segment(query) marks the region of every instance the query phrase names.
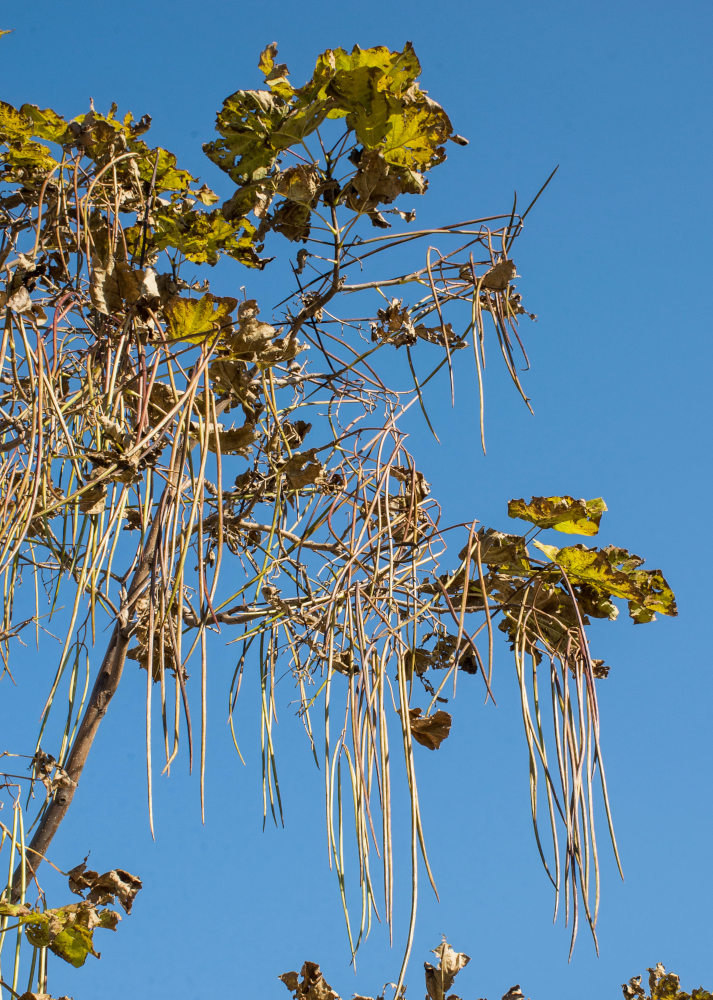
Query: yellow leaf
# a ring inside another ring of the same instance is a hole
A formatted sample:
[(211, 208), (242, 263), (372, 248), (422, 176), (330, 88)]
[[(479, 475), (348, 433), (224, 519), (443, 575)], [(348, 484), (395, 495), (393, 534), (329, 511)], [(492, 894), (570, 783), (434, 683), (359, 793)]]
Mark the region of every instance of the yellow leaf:
[(236, 304), (236, 300), (229, 298), (219, 298), (209, 293), (198, 299), (188, 299), (177, 296), (170, 300), (165, 309), (168, 325), (168, 334), (171, 339), (185, 340), (195, 344), (201, 344), (214, 333), (223, 330), (227, 332), (231, 327), (229, 316)]

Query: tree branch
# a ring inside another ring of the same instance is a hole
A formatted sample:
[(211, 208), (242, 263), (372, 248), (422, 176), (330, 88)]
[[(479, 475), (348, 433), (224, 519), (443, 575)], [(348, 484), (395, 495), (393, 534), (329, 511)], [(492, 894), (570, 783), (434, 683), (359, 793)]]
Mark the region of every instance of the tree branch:
[(161, 515), (174, 487), (170, 481), (166, 486), (125, 598), (123, 602), (89, 700), (68, 757), (65, 770), (70, 780), (65, 786), (58, 788), (43, 814), (30, 844), (26, 849), (24, 859), (17, 867), (13, 877), (12, 900), (16, 902), (21, 896), (23, 888), (34, 878), (50, 844), (69, 808), (101, 722), (120, 682), (132, 633), (130, 621), (134, 606), (150, 579), (159, 541), (163, 519)]

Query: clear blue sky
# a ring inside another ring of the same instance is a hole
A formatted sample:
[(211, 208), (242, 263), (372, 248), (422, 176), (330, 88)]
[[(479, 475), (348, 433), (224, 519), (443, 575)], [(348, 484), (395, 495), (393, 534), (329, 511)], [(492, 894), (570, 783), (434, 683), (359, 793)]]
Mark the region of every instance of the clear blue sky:
[[(596, 1000), (619, 996), (621, 982), (660, 960), (680, 973), (686, 985), (713, 988), (713, 830), (710, 621), (710, 322), (707, 297), (711, 264), (711, 59), (713, 7), (707, 0), (554, 2), (329, 3), (136, 2), (36, 1), (3, 13), (4, 99), (78, 114), (94, 103), (153, 115), (152, 137), (216, 187), (222, 182), (200, 152), (224, 97), (236, 89), (260, 86), (257, 53), (274, 39), (296, 82), (308, 77), (317, 54), (328, 47), (413, 42), (423, 67), (422, 85), (448, 109), (456, 129), (472, 141), (432, 174), (431, 189), (420, 210), (421, 222), (479, 216), (509, 209), (515, 187), (525, 200), (559, 162), (557, 177), (528, 221), (516, 260), (526, 303), (540, 318), (525, 332), (534, 370), (526, 377), (534, 418), (494, 378), (488, 405), (489, 456), (477, 453), (477, 400), (462, 391), (455, 411), (438, 407), (440, 450), (423, 434), (411, 443), (451, 522), (474, 518), (507, 531), (506, 502), (511, 497), (565, 493), (607, 499), (602, 541), (626, 546), (663, 570), (677, 594), (680, 616), (637, 628), (622, 620), (594, 632), (595, 648), (614, 668), (599, 690), (608, 777), (626, 879), (620, 884), (610, 852), (604, 849), (599, 959), (584, 932), (568, 965), (568, 931), (551, 923), (551, 895), (530, 834), (526, 755), (512, 668), (505, 654), (497, 661), (497, 709), (483, 707), (480, 688), (462, 683), (452, 736), (432, 758), (424, 750), (421, 794), (441, 903), (423, 893), (408, 996), (423, 993), (422, 962), (443, 933), (473, 960), (457, 981), (459, 995), (497, 1000), (516, 981), (532, 1000)], [(52, 989), (84, 998), (288, 998), (277, 974), (316, 959), (340, 994), (373, 993), (396, 975), (408, 908), (404, 883), (393, 951), (378, 924), (351, 973), (336, 883), (326, 868), (321, 781), (288, 704), (282, 710), (278, 745), (287, 829), (261, 831), (259, 743), (249, 729), (243, 741), (247, 768), (234, 757), (222, 719), (233, 653), (214, 663), (206, 827), (200, 825), (197, 781), (182, 772), (157, 782), (157, 843), (147, 832), (143, 754), (143, 679), (127, 676), (104, 726), (70, 815), (52, 849), (58, 864), (72, 866), (91, 848), (94, 868), (122, 867), (143, 876), (145, 888), (117, 933), (97, 942), (104, 955), (78, 972), (52, 963)], [(26, 711), (49, 666), (29, 653), (17, 694), (3, 686), (4, 731), (19, 740)], [(250, 273), (235, 276), (250, 289)]]

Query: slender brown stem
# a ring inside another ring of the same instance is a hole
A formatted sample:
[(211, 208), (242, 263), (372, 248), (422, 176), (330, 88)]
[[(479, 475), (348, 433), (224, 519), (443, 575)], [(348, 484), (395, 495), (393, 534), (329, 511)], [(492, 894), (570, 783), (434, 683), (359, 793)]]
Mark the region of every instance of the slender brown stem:
[(14, 902), (21, 897), (23, 884), (27, 885), (35, 876), (50, 844), (69, 808), (101, 722), (120, 682), (133, 630), (130, 622), (134, 606), (149, 582), (160, 537), (163, 511), (174, 488), (169, 481), (165, 488), (157, 511), (117, 619), (89, 700), (68, 757), (65, 770), (70, 781), (58, 789), (43, 814), (23, 860), (18, 866), (13, 877), (12, 896)]

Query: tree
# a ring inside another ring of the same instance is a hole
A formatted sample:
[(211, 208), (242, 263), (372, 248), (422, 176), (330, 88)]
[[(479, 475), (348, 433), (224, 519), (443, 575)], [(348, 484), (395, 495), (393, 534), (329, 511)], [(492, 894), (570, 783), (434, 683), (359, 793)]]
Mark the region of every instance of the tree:
[[(428, 398), (438, 372), (451, 374), (469, 347), (480, 392), (480, 440), (485, 448), (483, 382), (486, 337), (493, 337), (516, 390), (528, 402), (517, 372), (522, 306), (511, 252), (529, 208), (419, 231), (397, 200), (425, 193), (428, 172), (444, 160), (447, 142), (462, 144), (445, 112), (416, 83), (421, 70), (412, 48), (326, 51), (305, 86), (293, 86), (273, 44), (259, 58), (268, 89), (231, 94), (217, 117), (218, 138), (203, 148), (231, 181), (225, 201), (178, 165), (172, 153), (145, 143), (151, 121), (91, 110), (69, 121), (48, 108), (0, 106), (3, 158), (4, 370), (1, 558), (6, 596), (2, 637), (7, 672), (14, 640), (27, 627), (51, 650), (42, 629), (61, 626), (64, 633), (46, 708), (27, 774), (5, 773), (5, 789), (14, 819), (2, 832), (15, 867), (1, 905), (6, 937), (14, 927), (31, 948), (28, 990), (46, 991), (46, 948), (80, 966), (93, 948), (94, 927), (116, 927), (113, 899), (129, 911), (140, 880), (119, 868), (100, 874), (79, 863), (68, 875), (80, 903), (47, 906), (36, 875), (67, 812), (99, 728), (130, 660), (146, 670), (146, 752), (151, 816), (152, 724), (160, 717), (166, 769), (178, 758), (182, 738), (205, 776), (205, 701), (214, 631), (241, 645), (229, 699), (234, 708), (245, 670), (259, 671), (265, 813), (282, 813), (272, 735), (279, 670), (290, 670), (298, 693), (300, 719), (325, 777), (328, 834), (352, 950), (363, 940), (377, 897), (372, 870), (379, 849), (387, 921), (393, 912), (390, 752), (402, 749), (411, 800), (412, 921), (397, 989), (402, 984), (414, 929), (420, 855), (430, 878), (419, 807), (414, 742), (435, 752), (451, 730), (444, 692), (459, 671), (477, 675), (490, 695), (493, 643), (500, 630), (514, 653), (530, 760), (532, 816), (540, 854), (558, 895), (564, 892), (575, 938), (580, 911), (594, 934), (599, 883), (591, 796), (599, 784), (608, 818), (595, 689), (608, 668), (590, 655), (586, 633), (589, 618), (615, 618), (620, 597), (637, 623), (675, 612), (674, 596), (662, 575), (622, 548), (546, 543), (537, 537), (546, 529), (587, 537), (597, 534), (605, 503), (566, 496), (511, 500), (508, 513), (532, 525), (527, 535), (507, 534), (472, 524), (443, 527), (429, 487), (406, 446), (405, 427), (417, 409), (430, 428)], [(281, 236), (297, 246), (279, 318), (266, 322), (255, 299), (218, 294), (196, 267), (231, 260), (259, 272)], [(358, 926), (350, 909), (343, 828), (346, 809), (353, 809), (360, 900)], [(67, 723), (58, 747), (46, 743), (61, 678), (70, 678)], [(551, 848), (539, 839), (542, 808), (552, 831)], [(8, 987), (17, 993), (21, 965), (18, 949)], [(551, 714), (537, 693), (544, 682), (553, 691)], [(321, 734), (314, 720), (318, 703), (326, 721)], [(410, 249), (428, 245), (415, 268)], [(197, 678), (188, 679), (189, 660), (201, 663)], [(45, 909), (29, 908), (36, 889)]]

